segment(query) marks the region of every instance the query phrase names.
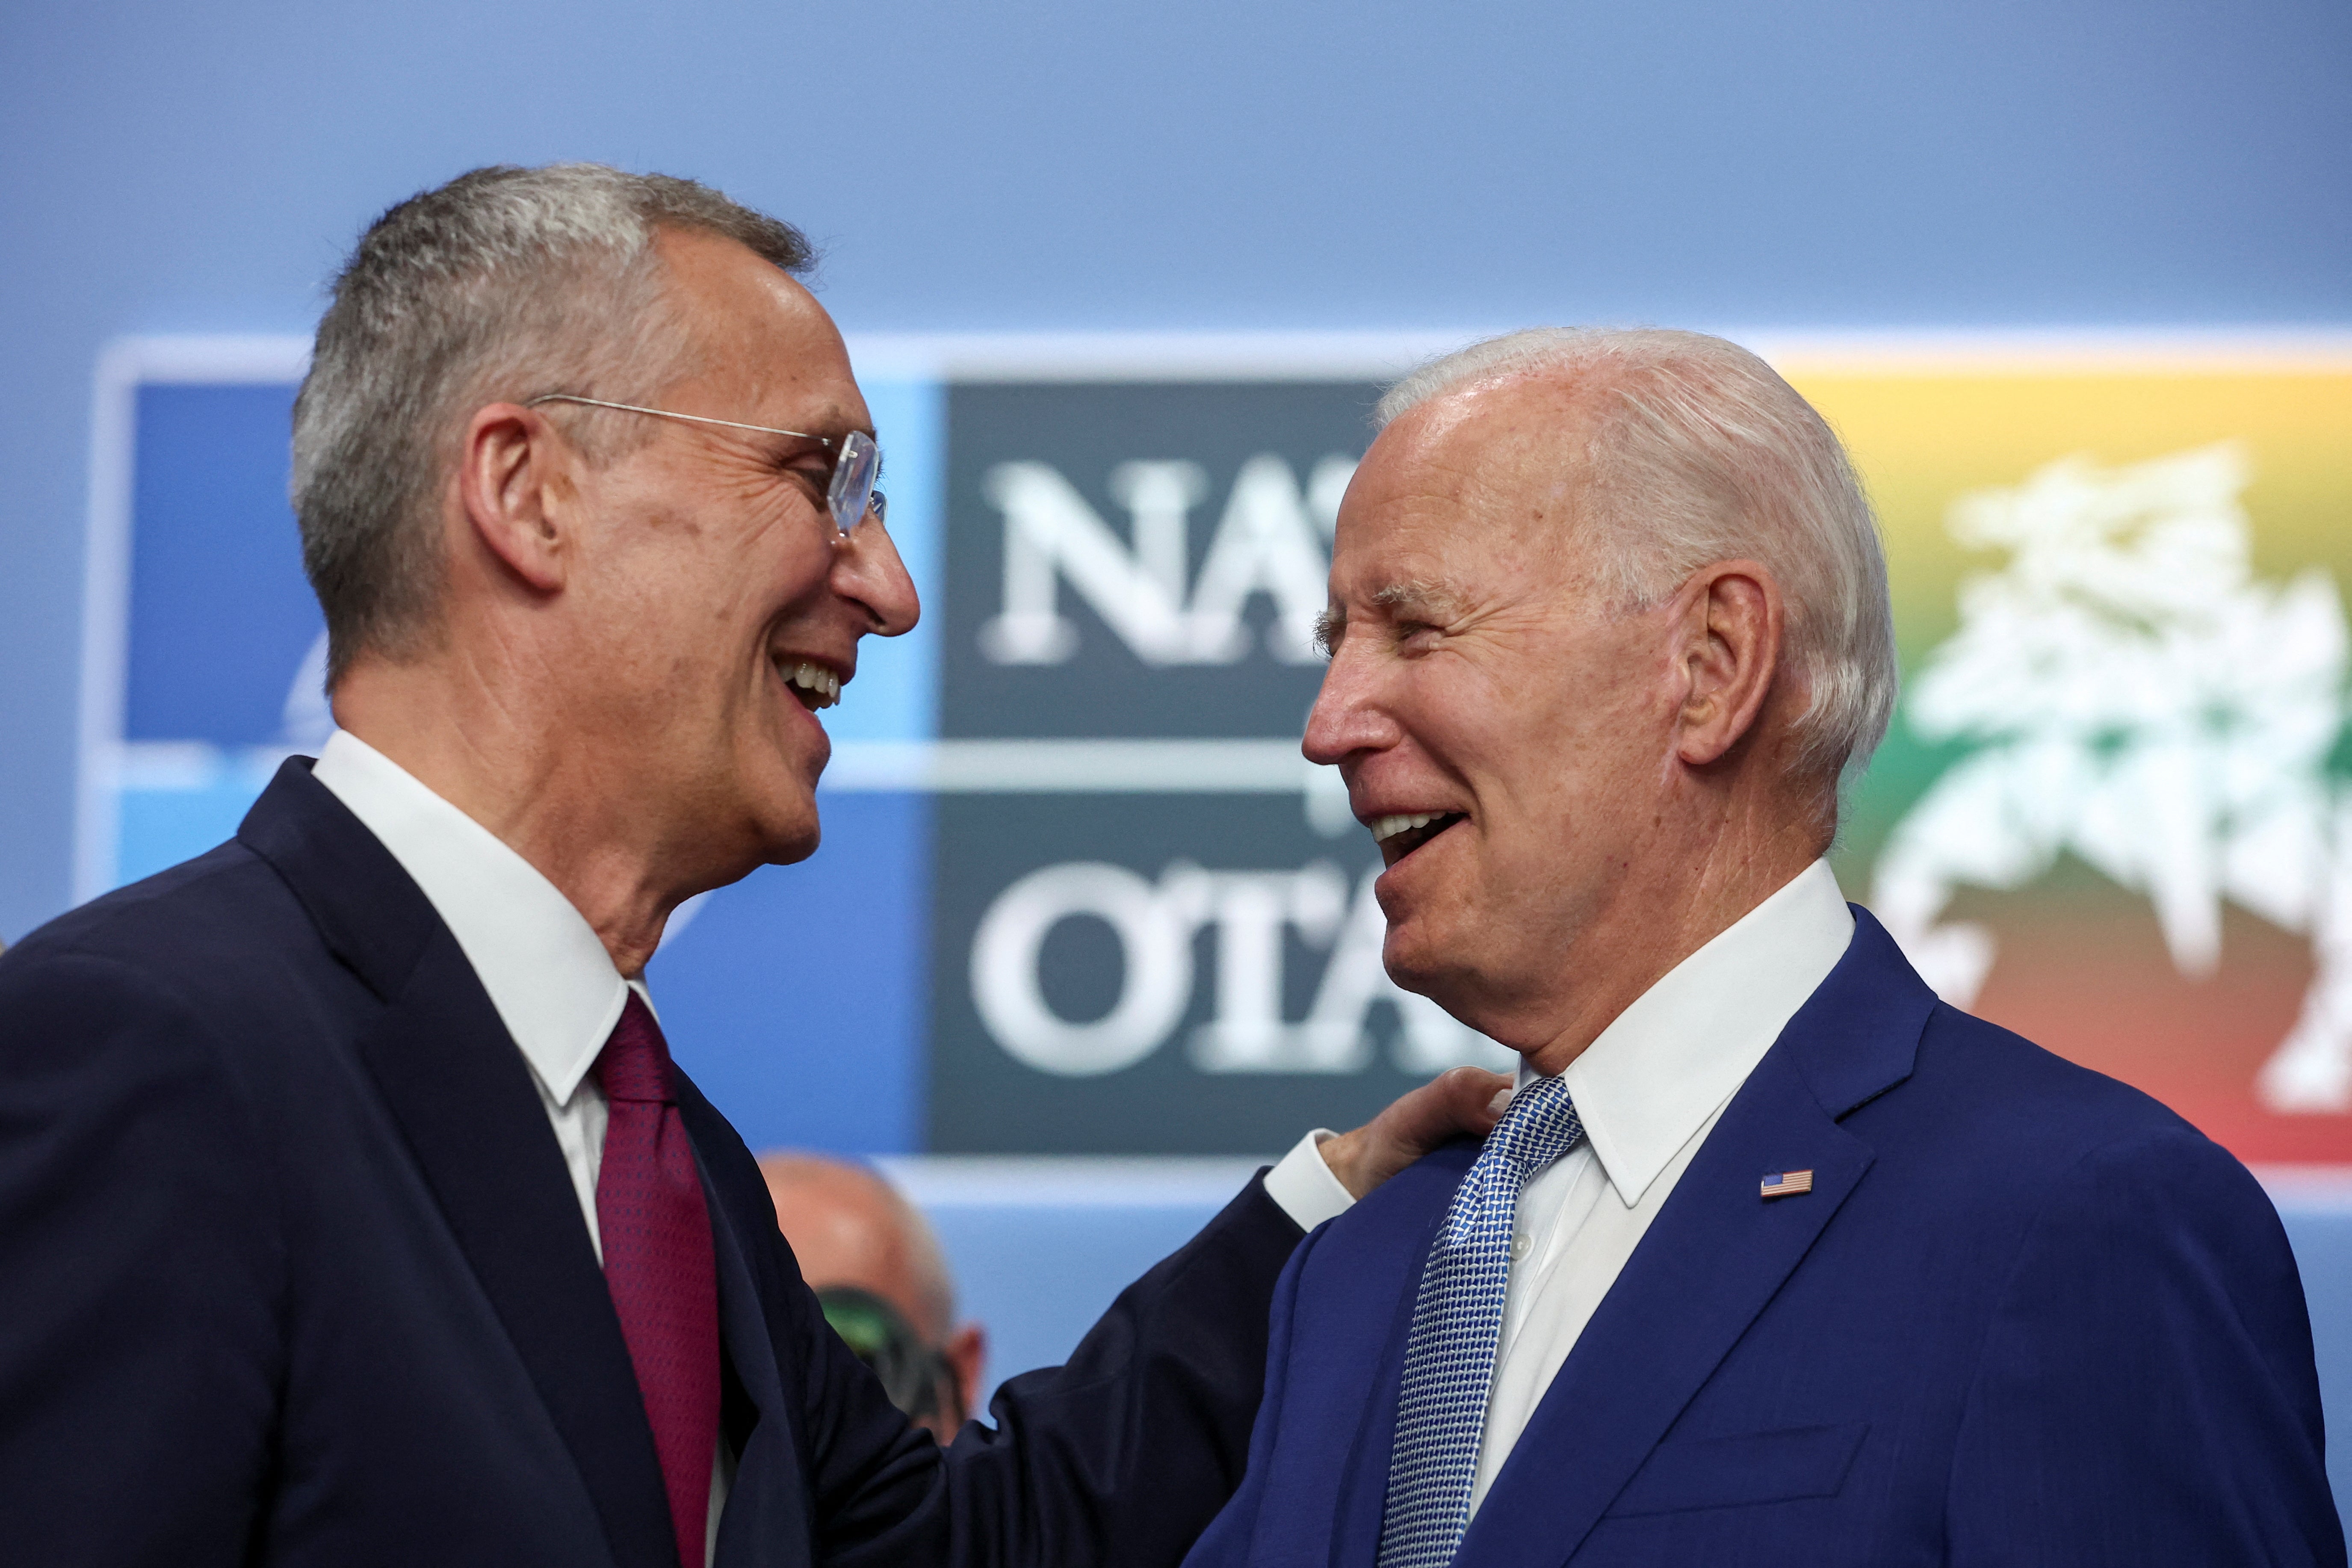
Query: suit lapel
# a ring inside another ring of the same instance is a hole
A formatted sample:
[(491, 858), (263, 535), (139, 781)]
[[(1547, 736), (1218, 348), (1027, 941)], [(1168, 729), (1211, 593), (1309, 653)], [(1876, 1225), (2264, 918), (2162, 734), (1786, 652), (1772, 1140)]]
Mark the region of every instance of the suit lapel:
[(524, 1062), (454, 938), (389, 852), (295, 760), (288, 763), (241, 827), (239, 837), (284, 877), (337, 953), (386, 1005), (358, 1047), (439, 1208), (572, 1457), (618, 1563), (631, 1568), (677, 1563), (665, 1489), (634, 1371), (559, 1148)]
[[(1547, 1567), (1567, 1558), (1811, 1245), (1872, 1163), (1871, 1152), (1822, 1112), (1789, 1066), (1768, 1056), (1711, 1133), (1565, 1362), (1521, 1436), (1465, 1539), (1464, 1562)], [(1759, 1196), (1760, 1177), (1769, 1170), (1811, 1169), (1813, 1190), (1801, 1197), (1767, 1201)]]
[(776, 1225), (764, 1184), (752, 1189), (721, 1180), (719, 1172), (748, 1158), (739, 1135), (683, 1073), (677, 1074), (680, 1110), (703, 1172), (718, 1262), (722, 1338), (730, 1368), (751, 1412), (748, 1430), (730, 1430), (739, 1456), (736, 1472), (721, 1521), (719, 1561), (729, 1565), (806, 1563), (814, 1535), (785, 1389), (801, 1382), (779, 1365), (766, 1312), (761, 1261), (768, 1254)]
[[(1813, 1245), (1873, 1164), (1873, 1151), (1837, 1123), (1842, 1115), (1908, 1077), (1934, 998), (1874, 920), (1857, 908), (1855, 935), (1846, 955), (1795, 1016), (1718, 1121), (1547, 1391), (1466, 1534), (1460, 1560), (1506, 1568), (1551, 1568), (1567, 1559)], [(1811, 1169), (1811, 1193), (1767, 1201), (1759, 1189), (1767, 1173)]]

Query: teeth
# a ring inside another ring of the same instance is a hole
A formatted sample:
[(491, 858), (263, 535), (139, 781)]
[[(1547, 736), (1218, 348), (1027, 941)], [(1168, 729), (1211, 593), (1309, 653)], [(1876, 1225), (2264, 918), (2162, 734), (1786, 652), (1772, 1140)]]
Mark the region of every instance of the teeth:
[(820, 708), (833, 706), (838, 701), (841, 681), (833, 672), (811, 661), (803, 660), (794, 662), (789, 668), (779, 667), (785, 679), (793, 685), (815, 694), (818, 700), (814, 705)]
[(1370, 831), (1376, 842), (1383, 841), (1398, 835), (1424, 826), (1446, 814), (1441, 813), (1390, 815), (1378, 818), (1370, 825)]

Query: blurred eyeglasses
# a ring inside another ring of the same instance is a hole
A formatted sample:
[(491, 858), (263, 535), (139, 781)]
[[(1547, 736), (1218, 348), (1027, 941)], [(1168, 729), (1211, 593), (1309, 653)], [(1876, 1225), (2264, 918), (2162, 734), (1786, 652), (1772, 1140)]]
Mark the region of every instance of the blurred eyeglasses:
[(886, 524), (887, 498), (877, 487), (881, 467), (881, 451), (874, 437), (856, 430), (838, 439), (794, 431), (562, 394), (548, 394), (530, 399), (526, 406), (559, 402), (815, 441), (836, 455), (828, 486), (827, 507), (840, 534), (846, 538), (870, 511), (877, 524)]
[[(943, 1394), (956, 1386), (952, 1371), (940, 1352), (923, 1343), (910, 1324), (887, 1301), (870, 1292), (848, 1287), (830, 1287), (815, 1292), (828, 1323), (856, 1357), (873, 1370), (893, 1405), (912, 1420), (921, 1422), (940, 1415)], [(960, 1409), (944, 1427), (950, 1436), (961, 1423), (963, 1414)]]

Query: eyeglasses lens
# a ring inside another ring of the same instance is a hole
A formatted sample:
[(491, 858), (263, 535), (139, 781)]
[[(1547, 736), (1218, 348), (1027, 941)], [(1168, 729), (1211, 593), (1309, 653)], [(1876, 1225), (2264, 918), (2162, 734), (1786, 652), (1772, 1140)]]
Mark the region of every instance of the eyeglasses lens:
[(880, 450), (874, 439), (861, 432), (852, 432), (843, 439), (841, 455), (834, 469), (828, 494), (829, 510), (842, 535), (848, 535), (866, 516), (875, 497), (875, 486), (880, 466)]

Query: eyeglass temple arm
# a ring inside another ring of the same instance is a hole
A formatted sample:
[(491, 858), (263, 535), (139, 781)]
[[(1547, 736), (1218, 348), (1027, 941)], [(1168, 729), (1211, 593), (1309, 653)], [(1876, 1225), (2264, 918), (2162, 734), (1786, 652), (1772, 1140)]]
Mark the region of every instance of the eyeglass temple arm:
[(803, 432), (698, 416), (571, 395), (549, 394), (529, 399), (524, 406), (536, 406), (543, 403), (557, 402), (643, 414), (654, 416), (812, 440), (829, 448), (836, 445), (835, 439)]

